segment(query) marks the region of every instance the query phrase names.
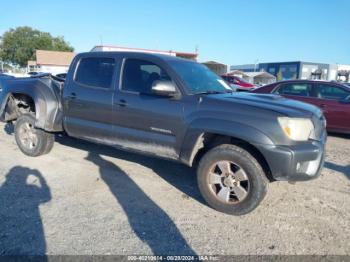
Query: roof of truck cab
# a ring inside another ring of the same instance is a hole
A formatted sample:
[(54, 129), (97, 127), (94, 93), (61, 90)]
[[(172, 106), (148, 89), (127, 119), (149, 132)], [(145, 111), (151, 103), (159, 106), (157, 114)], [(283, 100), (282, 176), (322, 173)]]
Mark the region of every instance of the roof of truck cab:
[(139, 52), (131, 52), (119, 51), (121, 52), (115, 51), (110, 51), (106, 52), (102, 51), (95, 52), (86, 52), (78, 54), (78, 56), (86, 56), (84, 57), (93, 56), (113, 57), (116, 55), (120, 55), (121, 54), (127, 56), (138, 56), (146, 58), (148, 57), (151, 58), (158, 58), (167, 61), (174, 61), (193, 62), (197, 62), (192, 60), (173, 56), (162, 54), (153, 53)]

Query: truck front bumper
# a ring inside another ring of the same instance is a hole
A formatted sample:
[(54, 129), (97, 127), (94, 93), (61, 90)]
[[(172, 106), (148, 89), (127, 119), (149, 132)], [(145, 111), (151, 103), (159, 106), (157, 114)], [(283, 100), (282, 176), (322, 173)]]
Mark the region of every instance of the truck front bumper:
[(321, 174), (321, 170), (323, 166), (325, 157), (325, 144), (327, 139), (327, 135), (325, 131), (320, 141), (313, 140), (294, 146), (265, 146), (259, 145), (257, 146), (265, 158), (270, 168), (271, 174), (275, 180), (284, 181), (304, 181), (317, 178)]

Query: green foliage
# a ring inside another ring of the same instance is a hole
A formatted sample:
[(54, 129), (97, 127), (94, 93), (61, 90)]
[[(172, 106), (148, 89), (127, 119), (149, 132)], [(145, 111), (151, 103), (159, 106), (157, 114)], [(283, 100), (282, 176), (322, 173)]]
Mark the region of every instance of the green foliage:
[(283, 79), (283, 75), (281, 70), (278, 71), (280, 72), (278, 72), (276, 77), (277, 79), (277, 81), (282, 81)]
[(5, 62), (2, 66), (5, 72), (11, 70), (13, 70), (13, 67), (10, 65), (6, 63)]
[(14, 29), (11, 29), (3, 34), (0, 38), (0, 59), (6, 62), (26, 67), (28, 60), (35, 60), (35, 51), (38, 50), (66, 51), (74, 51), (74, 49), (69, 43), (65, 41), (63, 37), (53, 37), (50, 33), (37, 30), (30, 27), (25, 26), (23, 27), (18, 27)]

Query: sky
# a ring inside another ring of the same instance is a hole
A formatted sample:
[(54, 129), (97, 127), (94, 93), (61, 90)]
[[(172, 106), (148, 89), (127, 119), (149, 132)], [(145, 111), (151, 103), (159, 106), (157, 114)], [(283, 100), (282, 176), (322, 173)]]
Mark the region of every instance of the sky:
[(194, 52), (198, 47), (199, 61), (215, 60), (229, 65), (250, 64), (258, 62), (301, 61), (350, 64), (350, 0), (190, 0), (86, 0), (82, 1), (54, 0), (10, 1), (0, 0), (0, 35), (10, 28), (21, 26), (29, 26), (50, 33), (54, 36), (62, 36), (79, 52), (85, 52), (100, 44), (128, 47)]

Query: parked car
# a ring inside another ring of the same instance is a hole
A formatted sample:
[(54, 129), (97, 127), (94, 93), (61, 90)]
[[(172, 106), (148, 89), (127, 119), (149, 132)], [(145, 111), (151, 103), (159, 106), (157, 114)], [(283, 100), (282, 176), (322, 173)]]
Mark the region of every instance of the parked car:
[(346, 133), (350, 133), (350, 87), (336, 82), (317, 81), (305, 80), (292, 80), (288, 81), (280, 82), (265, 86), (252, 91), (254, 93), (272, 93), (281, 95), (288, 98), (297, 100), (315, 105), (322, 109), (327, 120), (327, 130), (333, 132)]
[(31, 76), (35, 76), (40, 75), (45, 73), (43, 72), (31, 71), (33, 72), (28, 72), (27, 75)]
[(326, 140), (325, 121), (321, 110), (311, 105), (275, 96), (233, 92), (224, 80), (211, 71), (207, 67), (196, 62), (164, 55), (130, 52), (93, 52), (76, 55), (71, 65), (64, 83), (56, 81), (49, 75), (36, 78), (26, 78), (14, 80), (0, 80), (0, 117), (2, 121), (15, 123), (15, 138), (20, 151), (29, 156), (36, 157), (50, 152), (54, 143), (54, 133), (65, 133), (73, 137), (153, 156), (169, 159), (197, 168), (198, 185), (203, 197), (211, 207), (223, 212), (236, 215), (246, 214), (256, 208), (263, 199), (267, 190), (267, 183), (277, 180), (290, 181), (301, 181), (313, 179), (319, 176), (325, 157), (324, 145)]
[(66, 79), (67, 73), (58, 73), (60, 74), (56, 74), (55, 76), (61, 78), (62, 79)]
[(228, 83), (230, 82), (225, 81), (230, 88), (235, 92), (238, 92), (242, 91), (241, 88), (241, 86), (233, 84)]
[(349, 87), (350, 87), (350, 83), (344, 82), (343, 84)]
[(256, 88), (256, 86), (255, 85), (250, 83), (239, 77), (226, 74), (221, 76), (226, 82), (235, 87), (235, 89), (240, 89), (237, 91), (243, 91), (250, 90)]

